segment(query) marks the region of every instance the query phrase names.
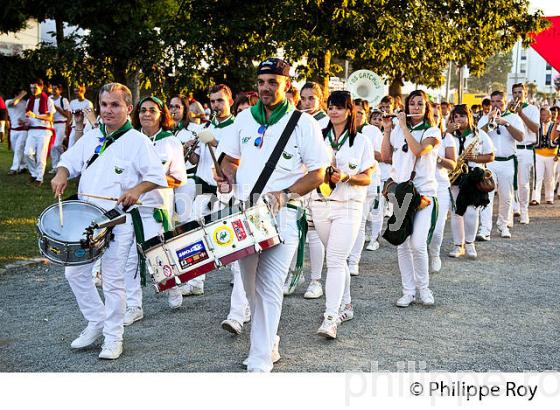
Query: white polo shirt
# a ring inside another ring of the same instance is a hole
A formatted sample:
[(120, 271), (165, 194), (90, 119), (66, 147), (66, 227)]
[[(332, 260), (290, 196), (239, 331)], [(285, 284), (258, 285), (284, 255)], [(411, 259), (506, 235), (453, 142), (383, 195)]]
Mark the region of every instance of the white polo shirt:
[[(497, 157), (508, 157), (516, 153), (516, 144), (520, 143), (514, 139), (507, 127), (498, 124), (495, 130), (487, 132), (488, 135), (491, 139), (494, 146), (494, 152)], [(518, 115), (513, 113), (509, 113), (502, 117), (512, 126), (521, 131), (524, 132), (524, 123)], [(488, 122), (488, 116), (483, 116), (478, 123), (478, 127), (479, 129), (485, 126)]]
[[(93, 112), (94, 107), (92, 102), (85, 98), (82, 102), (78, 99), (73, 99), (70, 103), (70, 110), (73, 111), (84, 110), (82, 111), (92, 110)], [(88, 124), (87, 117), (88, 116), (84, 113), (83, 119), (84, 117), (83, 123), (84, 125)], [(72, 123), (72, 127), (76, 126), (75, 118), (73, 115)]]
[[(409, 180), (413, 170), (417, 171), (413, 181), (418, 193), (422, 195), (433, 196), (437, 194), (436, 170), (438, 147), (437, 145), (428, 153), (418, 158), (416, 158), (409, 146), (406, 153), (403, 150), (406, 140), (402, 129), (398, 123), (391, 132), (390, 137), (390, 142), (393, 150), (392, 159), (392, 165), (390, 177), (397, 183), (405, 182)], [(435, 138), (439, 144), (441, 141), (441, 130), (434, 126), (424, 130), (412, 130), (411, 133), (414, 139), (419, 143), (427, 138)]]
[[(70, 110), (70, 105), (69, 101), (65, 98), (61, 96), (57, 99), (56, 100), (52, 99), (55, 106), (60, 108), (64, 110)], [(54, 117), (54, 121), (57, 122), (62, 121), (66, 122), (67, 118), (56, 110), (55, 109)]]
[(20, 124), (20, 121), (24, 123), (26, 122), (26, 112), (27, 100), (20, 100), (18, 104), (14, 106), (13, 103), (13, 99), (6, 100), (6, 104), (10, 120), (10, 124), (12, 129), (17, 128), (24, 126), (24, 124)]
[[(241, 159), (236, 175), (236, 184), (234, 191), (236, 198), (243, 201), (247, 200), (249, 195), (276, 145), (293, 112), (288, 112), (276, 123), (268, 127), (264, 135), (262, 147), (255, 146), (255, 140), (258, 136), (260, 125), (253, 117), (249, 109), (240, 112), (233, 125), (227, 128), (228, 134), (223, 137), (219, 147), (220, 151), (236, 159)], [(262, 193), (280, 191), (291, 186), (307, 173), (330, 165), (330, 157), (324, 142), (318, 122), (310, 115), (303, 112), (286, 145), (283, 152)]]
[[(380, 153), (381, 149), (382, 140), (383, 136), (380, 130), (375, 126), (367, 124), (362, 128), (361, 132), (369, 141), (374, 152), (376, 151)], [(368, 192), (371, 194), (377, 193), (377, 188), (381, 183), (381, 171), (379, 165), (376, 160), (376, 167), (375, 171), (371, 175), (371, 182), (368, 188)]]
[[(357, 133), (352, 146), (351, 147), (349, 137), (335, 154), (328, 138), (324, 138), (324, 145), (328, 152), (335, 167), (347, 174), (353, 176), (363, 172), (377, 164), (377, 162), (374, 157), (373, 147), (369, 139), (361, 133)], [(361, 186), (351, 185), (346, 182), (339, 182), (331, 194), (328, 198), (329, 201), (350, 201), (363, 202), (367, 196), (368, 186)], [(316, 200), (323, 199), (316, 190), (312, 192), (311, 199)]]
[[(210, 151), (207, 145), (201, 142), (200, 142), (195, 152), (199, 157), (196, 174), (200, 178), (210, 185), (216, 186), (216, 181), (214, 180), (213, 171), (214, 163), (211, 156)], [(220, 154), (219, 143), (225, 135), (229, 134), (229, 129), (232, 127), (233, 123), (223, 128), (218, 128), (211, 124), (207, 127), (201, 126), (199, 132), (206, 130), (211, 131), (214, 135), (215, 138), (218, 143), (218, 147), (214, 147), (216, 159), (219, 159)]]
[(320, 110), (320, 111), (314, 114), (313, 113), (313, 118), (317, 120), (321, 129), (325, 129), (328, 126), (330, 119), (326, 113), (322, 110)]
[[(196, 138), (198, 134), (203, 127), (200, 125), (190, 122), (189, 122), (187, 126), (182, 129), (175, 134), (175, 137), (183, 144)], [(186, 160), (185, 165), (186, 169), (189, 170), (197, 166)]]

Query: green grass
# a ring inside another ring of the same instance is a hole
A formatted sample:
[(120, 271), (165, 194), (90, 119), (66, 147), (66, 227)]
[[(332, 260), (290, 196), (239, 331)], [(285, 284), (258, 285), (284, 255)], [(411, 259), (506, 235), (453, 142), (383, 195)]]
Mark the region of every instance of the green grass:
[[(29, 178), (27, 173), (14, 176), (7, 176), (13, 157), (12, 152), (8, 151), (6, 141), (0, 145), (0, 266), (18, 260), (22, 260), (39, 256), (40, 254), (37, 243), (37, 237), (35, 225), (37, 218), (44, 209), (55, 202), (50, 186), (52, 175), (46, 174), (42, 188), (36, 188), (26, 184)], [(72, 181), (64, 195), (68, 196), (76, 192), (76, 185)], [(50, 159), (47, 168), (47, 172), (50, 168)]]

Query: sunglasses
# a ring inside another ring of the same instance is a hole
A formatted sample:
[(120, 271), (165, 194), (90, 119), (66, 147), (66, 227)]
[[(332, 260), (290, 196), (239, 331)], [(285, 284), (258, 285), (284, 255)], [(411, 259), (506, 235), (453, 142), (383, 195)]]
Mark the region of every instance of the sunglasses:
[(268, 125), (261, 125), (258, 130), (258, 137), (256, 138), (254, 143), (255, 147), (262, 148), (264, 140), (264, 135), (267, 129)]
[(99, 143), (100, 143), (95, 149), (95, 154), (99, 154), (102, 150), (104, 145), (105, 145), (106, 137), (103, 137), (99, 139)]

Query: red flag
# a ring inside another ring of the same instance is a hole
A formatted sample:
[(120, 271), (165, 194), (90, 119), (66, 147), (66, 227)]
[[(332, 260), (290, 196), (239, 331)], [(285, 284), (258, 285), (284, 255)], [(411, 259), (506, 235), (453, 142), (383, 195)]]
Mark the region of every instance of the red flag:
[(532, 34), (535, 41), (531, 46), (538, 53), (543, 57), (545, 61), (558, 71), (560, 71), (560, 16), (553, 17), (544, 17), (552, 23), (552, 26), (536, 35)]

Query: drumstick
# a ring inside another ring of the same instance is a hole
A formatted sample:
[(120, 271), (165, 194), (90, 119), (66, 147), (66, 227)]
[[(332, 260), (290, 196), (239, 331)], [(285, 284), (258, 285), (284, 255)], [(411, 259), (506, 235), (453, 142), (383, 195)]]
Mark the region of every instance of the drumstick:
[(61, 195), (59, 193), (58, 198), (58, 207), (59, 211), (60, 225), (62, 229), (63, 227), (63, 211)]
[[(113, 201), (118, 201), (118, 198), (113, 197), (109, 197), (96, 195), (83, 193), (79, 193), (78, 195), (99, 199)], [(134, 204), (138, 205), (142, 205), (142, 201), (138, 201)]]

